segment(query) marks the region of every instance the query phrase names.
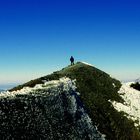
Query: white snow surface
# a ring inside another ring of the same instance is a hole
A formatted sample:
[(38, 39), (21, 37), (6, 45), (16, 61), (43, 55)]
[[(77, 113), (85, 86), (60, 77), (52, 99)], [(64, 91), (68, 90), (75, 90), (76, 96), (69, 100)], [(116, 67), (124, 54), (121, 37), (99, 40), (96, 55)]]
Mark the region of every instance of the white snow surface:
[(38, 84), (34, 87), (33, 88), (31, 87), (25, 87), (20, 90), (9, 92), (11, 91), (5, 91), (1, 92), (0, 97), (0, 98), (5, 97), (15, 97), (16, 95), (23, 94), (21, 95), (25, 94), (28, 94), (32, 92), (33, 91), (40, 89), (46, 89), (56, 86), (57, 88), (57, 86), (62, 84), (65, 83), (64, 85), (64, 89), (67, 90), (69, 89), (67, 88), (72, 88), (70, 89), (75, 90), (76, 88), (75, 83), (74, 85), (75, 80), (71, 81), (69, 78), (65, 77), (64, 78), (60, 78), (60, 80), (56, 80), (48, 81), (44, 82), (44, 84)]
[(82, 62), (82, 63), (93, 67), (93, 65), (86, 62)]
[(131, 119), (136, 123), (134, 123), (136, 127), (140, 126), (140, 91), (134, 89), (129, 86), (134, 82), (129, 82), (127, 83), (122, 83), (122, 86), (119, 91), (120, 96), (124, 99), (125, 102), (123, 104), (115, 101), (113, 102), (112, 103), (115, 109), (119, 111), (119, 112), (122, 111), (126, 113), (127, 118)]
[[(68, 98), (69, 103), (67, 108), (68, 110), (73, 116), (74, 117), (77, 111), (77, 109), (82, 113), (81, 118), (78, 122), (79, 125), (83, 125), (82, 127), (86, 129), (90, 132), (91, 131), (92, 133), (90, 134), (89, 132), (89, 136), (91, 140), (97, 138), (95, 139), (101, 140), (105, 140), (105, 135), (101, 134), (96, 128), (98, 127), (92, 125), (92, 122), (90, 118), (83, 108), (78, 105), (76, 100), (76, 96), (77, 96), (80, 94), (75, 91), (76, 90), (76, 87), (75, 80), (72, 80), (66, 77), (62, 78), (58, 79), (60, 80), (45, 81), (44, 84), (38, 84), (34, 87), (33, 88), (29, 87), (25, 87), (20, 90), (16, 91), (11, 91), (13, 92), (6, 91), (1, 93), (0, 96), (1, 100), (3, 98), (16, 98), (16, 95), (23, 95), (30, 94), (34, 95), (39, 94), (41, 93), (36, 91), (43, 90), (41, 91), (49, 89), (53, 90), (55, 87), (58, 90), (62, 88), (63, 86), (63, 92), (64, 90), (67, 100)], [(51, 95), (58, 96), (59, 92), (52, 92)], [(74, 91), (75, 94), (76, 92), (76, 95), (71, 95), (70, 91)], [(85, 129), (81, 130), (80, 129), (79, 132), (83, 133), (81, 132)], [(49, 96), (49, 93), (45, 93), (43, 94), (48, 94)], [(37, 98), (36, 99), (37, 101)], [(95, 133), (97, 134), (94, 134)]]
[(115, 83), (112, 83), (113, 87), (115, 88), (116, 87)]

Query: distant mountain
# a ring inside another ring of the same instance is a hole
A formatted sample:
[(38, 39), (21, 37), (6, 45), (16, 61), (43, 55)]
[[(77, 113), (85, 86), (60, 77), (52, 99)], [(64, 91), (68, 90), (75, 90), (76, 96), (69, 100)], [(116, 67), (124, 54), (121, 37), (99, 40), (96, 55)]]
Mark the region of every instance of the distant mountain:
[(0, 89), (0, 92), (2, 92), (6, 90)]
[(6, 84), (0, 84), (0, 90), (7, 90), (12, 88), (20, 84), (12, 83), (8, 83)]
[[(122, 86), (121, 82), (113, 78), (108, 74), (98, 69), (93, 66), (86, 63), (77, 62), (75, 65), (64, 68), (51, 74), (31, 81), (22, 85), (16, 87), (7, 92), (7, 97), (1, 97), (1, 103), (0, 107), (2, 114), (0, 120), (3, 120), (0, 124), (0, 136), (5, 138), (9, 137), (10, 138), (21, 139), (21, 136), (24, 140), (28, 137), (30, 139), (60, 139), (71, 140), (75, 139), (82, 140), (87, 139), (92, 140), (105, 139), (102, 137), (106, 136), (105, 138), (109, 140), (140, 140), (140, 133), (138, 127), (135, 126), (135, 122), (129, 117), (126, 112), (117, 109), (113, 103), (117, 103), (121, 105), (126, 103), (125, 98), (122, 97), (123, 93), (119, 93)], [(73, 81), (60, 82), (62, 77), (68, 77)], [(73, 85), (75, 79), (76, 79), (75, 84), (77, 88), (76, 91)]]
[(140, 84), (140, 78), (139, 78), (135, 80), (135, 82), (139, 82)]

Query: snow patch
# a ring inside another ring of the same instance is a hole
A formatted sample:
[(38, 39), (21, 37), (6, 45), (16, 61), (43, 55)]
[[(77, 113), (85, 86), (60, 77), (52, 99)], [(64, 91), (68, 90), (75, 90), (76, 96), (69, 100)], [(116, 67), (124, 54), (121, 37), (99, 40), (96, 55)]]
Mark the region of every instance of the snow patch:
[(93, 65), (86, 62), (82, 62), (82, 63), (93, 67)]
[(75, 84), (75, 80), (72, 81), (72, 80), (66, 77), (62, 77), (64, 78), (60, 78), (60, 80), (57, 80), (47, 81), (43, 84), (38, 84), (34, 86), (36, 87), (31, 88), (33, 87), (25, 87), (20, 90), (9, 92), (11, 91), (5, 91), (1, 92), (0, 97), (0, 98), (5, 97), (15, 97), (16, 95), (20, 95), (29, 94), (33, 92), (34, 91), (41, 89), (46, 89), (56, 86), (60, 85), (64, 83), (67, 83), (65, 84), (64, 85), (65, 90), (68, 90), (70, 88), (73, 90), (77, 89), (76, 88)]
[(115, 88), (116, 87), (115, 83), (112, 83), (113, 87)]
[(133, 83), (131, 82), (127, 82), (129, 83), (122, 83), (122, 86), (119, 91), (120, 96), (124, 99), (125, 102), (123, 104), (121, 103), (115, 102), (117, 101), (112, 102), (113, 105), (115, 109), (117, 109), (120, 113), (120, 111), (124, 111), (127, 115), (126, 114), (127, 118), (132, 119), (135, 123), (136, 128), (138, 126), (140, 126), (140, 91), (134, 89), (129, 86)]

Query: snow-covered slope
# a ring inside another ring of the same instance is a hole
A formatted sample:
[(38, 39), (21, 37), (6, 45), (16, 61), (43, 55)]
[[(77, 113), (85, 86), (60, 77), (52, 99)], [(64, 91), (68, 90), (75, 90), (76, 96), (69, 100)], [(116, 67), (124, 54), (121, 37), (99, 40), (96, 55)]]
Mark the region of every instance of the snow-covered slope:
[(85, 110), (84, 106), (80, 99), (78, 93), (74, 90), (76, 89), (75, 82), (67, 78), (62, 78), (59, 80), (55, 80), (47, 82), (37, 85), (33, 88), (25, 87), (21, 90), (10, 92), (3, 92), (0, 96), (0, 139), (10, 140), (11, 139), (31, 139), (52, 140), (56, 139), (67, 140), (83, 140), (87, 139), (94, 140), (104, 140), (103, 136), (98, 132), (97, 127), (92, 125), (92, 122)]
[(133, 83), (131, 82), (127, 83), (122, 83), (122, 86), (119, 92), (120, 96), (124, 99), (125, 102), (123, 104), (121, 103), (115, 102), (114, 100), (113, 105), (118, 111), (124, 111), (126, 114), (126, 116), (134, 121), (135, 121), (135, 125), (136, 127), (140, 126), (140, 91), (134, 89), (129, 86)]

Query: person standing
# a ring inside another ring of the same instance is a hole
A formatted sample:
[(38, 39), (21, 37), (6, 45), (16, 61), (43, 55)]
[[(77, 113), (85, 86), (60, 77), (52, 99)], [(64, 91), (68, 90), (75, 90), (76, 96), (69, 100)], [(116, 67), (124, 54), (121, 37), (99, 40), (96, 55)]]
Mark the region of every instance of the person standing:
[(70, 61), (71, 61), (71, 65), (74, 65), (74, 58), (75, 57), (71, 56)]

